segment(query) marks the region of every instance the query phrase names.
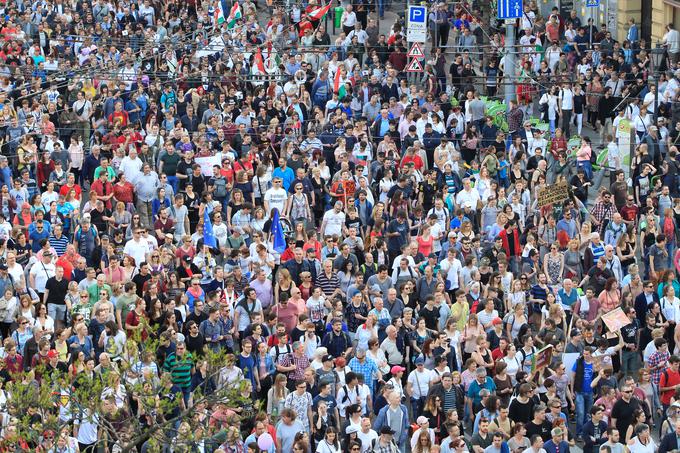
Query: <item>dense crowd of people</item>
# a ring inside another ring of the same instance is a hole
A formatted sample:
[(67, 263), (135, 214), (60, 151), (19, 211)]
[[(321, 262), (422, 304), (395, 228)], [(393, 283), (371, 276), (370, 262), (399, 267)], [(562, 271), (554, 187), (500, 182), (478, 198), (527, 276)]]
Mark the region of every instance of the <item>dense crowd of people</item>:
[[(427, 55), (416, 81), (406, 75), (408, 43), (399, 19), (384, 33), (386, 19), (404, 5), (359, 0), (338, 5), (241, 1), (47, 1), (0, 3), (0, 425), (0, 451), (78, 452), (363, 453), (564, 453), (576, 445), (586, 453), (664, 453), (680, 448), (680, 251), (680, 170), (677, 143), (680, 133), (680, 33), (667, 25), (661, 66), (651, 66), (649, 41), (631, 18), (623, 42), (574, 11), (541, 16), (535, 1), (525, 3), (512, 68), (504, 48), (504, 34), (483, 26), (490, 18), (473, 3), (429, 3)], [(488, 103), (511, 90), (506, 116), (490, 113)], [(323, 15), (333, 14), (339, 28), (329, 35)]]

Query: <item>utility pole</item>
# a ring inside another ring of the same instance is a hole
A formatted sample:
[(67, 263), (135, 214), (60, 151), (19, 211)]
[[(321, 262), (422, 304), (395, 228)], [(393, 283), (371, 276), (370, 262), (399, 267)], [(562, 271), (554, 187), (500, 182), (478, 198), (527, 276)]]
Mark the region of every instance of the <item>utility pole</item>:
[(514, 99), (515, 91), (513, 84), (516, 78), (515, 59), (515, 30), (514, 19), (508, 19), (506, 23), (505, 55), (504, 74), (506, 81), (504, 84), (505, 92), (506, 111), (510, 111), (510, 102)]

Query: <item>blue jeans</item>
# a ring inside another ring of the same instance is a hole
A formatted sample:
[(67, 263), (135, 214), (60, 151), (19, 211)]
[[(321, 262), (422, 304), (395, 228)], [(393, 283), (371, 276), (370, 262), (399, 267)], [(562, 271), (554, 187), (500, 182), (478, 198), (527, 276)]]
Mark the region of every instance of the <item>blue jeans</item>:
[(171, 186), (175, 195), (178, 193), (178, 180), (176, 176), (173, 176), (167, 175), (167, 178), (168, 182)]
[(593, 405), (593, 393), (576, 392), (575, 396), (576, 416), (576, 430), (577, 436), (583, 436), (583, 427), (586, 422), (590, 419), (590, 410)]
[(585, 175), (587, 181), (591, 181), (593, 176), (592, 171), (592, 165), (590, 161), (582, 160), (578, 160), (577, 163), (577, 169), (581, 169), (581, 167), (584, 171)]
[(377, 3), (379, 18), (384, 18), (384, 13), (386, 0), (377, 0)]

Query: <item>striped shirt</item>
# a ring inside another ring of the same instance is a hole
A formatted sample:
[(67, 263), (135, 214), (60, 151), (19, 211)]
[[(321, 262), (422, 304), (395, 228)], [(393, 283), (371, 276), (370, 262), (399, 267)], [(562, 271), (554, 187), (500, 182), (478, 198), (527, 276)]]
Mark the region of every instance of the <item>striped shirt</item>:
[(323, 270), (316, 278), (316, 286), (320, 287), (325, 296), (330, 297), (339, 287), (339, 280), (336, 273), (332, 273), (329, 278)]
[(62, 256), (66, 253), (66, 249), (69, 242), (68, 238), (64, 234), (59, 238), (57, 238), (53, 235), (49, 237), (49, 242), (56, 252), (58, 257)]
[(172, 377), (172, 382), (182, 388), (187, 388), (191, 386), (192, 372), (194, 365), (193, 357), (188, 350), (180, 360), (175, 353), (170, 354), (166, 359), (164, 363), (163, 368), (171, 373)]

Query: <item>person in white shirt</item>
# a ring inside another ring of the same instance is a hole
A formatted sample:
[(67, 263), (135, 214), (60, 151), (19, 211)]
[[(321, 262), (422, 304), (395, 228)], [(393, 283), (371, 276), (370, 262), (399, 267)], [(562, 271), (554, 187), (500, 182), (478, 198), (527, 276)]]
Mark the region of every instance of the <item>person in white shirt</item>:
[[(390, 370), (391, 377), (386, 384), (386, 387), (391, 386), (392, 388), (389, 392), (396, 392), (402, 400), (405, 394), (405, 390), (402, 384), (402, 379), (403, 373), (407, 369), (398, 365), (393, 365)], [(384, 395), (386, 402), (388, 399), (388, 393), (386, 390)]]
[(133, 231), (133, 238), (125, 244), (123, 253), (133, 258), (135, 261), (136, 266), (145, 261), (146, 259), (146, 254), (149, 252), (148, 243), (146, 240), (142, 238), (141, 232), (141, 228), (140, 228)]
[(655, 111), (662, 99), (660, 95), (656, 103), (653, 101), (655, 101), (657, 86), (652, 84), (651, 84), (648, 92), (645, 96), (643, 100), (643, 106), (647, 108), (648, 113), (649, 113), (653, 116)]
[(550, 91), (543, 94), (539, 101), (539, 105), (547, 105), (547, 117), (550, 127), (550, 131), (551, 135), (554, 135), (554, 131), (556, 127), (556, 123), (558, 108), (558, 98), (557, 93), (559, 87), (553, 86)]
[(138, 154), (135, 148), (130, 148), (129, 155), (123, 158), (120, 164), (119, 170), (123, 172), (127, 180), (134, 184), (135, 184), (137, 179), (142, 173), (143, 161), (138, 158)]
[(361, 453), (367, 453), (368, 451), (372, 451), (372, 446), (379, 436), (376, 431), (372, 429), (371, 422), (370, 418), (364, 417), (361, 421), (361, 428), (357, 435), (358, 438), (361, 442)]
[(663, 297), (661, 298), (659, 303), (663, 314), (667, 321), (672, 323), (674, 325), (680, 322), (680, 299), (676, 297), (673, 285), (666, 285), (663, 290)]
[(345, 214), (343, 211), (343, 203), (340, 201), (336, 201), (332, 210), (328, 211), (324, 214), (320, 231), (323, 237), (332, 236), (340, 237), (342, 234), (342, 229), (345, 223)]
[(548, 143), (546, 139), (544, 138), (542, 133), (538, 130), (533, 132), (532, 137), (528, 137), (527, 144), (527, 153), (529, 157), (534, 156), (537, 148), (539, 148), (543, 151), (545, 151), (547, 147)]
[(416, 421), (419, 427), (419, 428), (415, 430), (410, 440), (411, 450), (414, 451), (421, 433), (421, 432), (425, 431), (429, 434), (432, 444), (435, 444), (435, 434), (433, 429), (429, 427), (429, 420), (423, 416), (419, 416)]
[(636, 434), (627, 445), (628, 451), (631, 453), (653, 453), (657, 451), (657, 446), (652, 438), (649, 425), (643, 423), (636, 426), (634, 433)]
[(460, 260), (456, 256), (456, 251), (454, 248), (450, 248), (447, 254), (447, 258), (440, 263), (440, 269), (443, 275), (445, 275), (448, 283), (447, 287), (448, 291), (452, 292), (460, 288), (460, 274), (462, 270), (462, 266)]
[(286, 190), (282, 186), (282, 178), (273, 178), (272, 182), (273, 186), (267, 190), (264, 195), (264, 205), (266, 214), (271, 216), (272, 209), (276, 208), (282, 218), (284, 216), (285, 208), (288, 197)]
[(667, 24), (666, 27), (666, 33), (663, 37), (662, 42), (667, 48), (670, 60), (672, 65), (678, 62), (680, 55), (680, 33), (674, 28), (673, 24)]
[(572, 90), (571, 83), (567, 83), (564, 84), (559, 96), (559, 109), (562, 126), (562, 130), (568, 140), (570, 134), (571, 114), (572, 116), (574, 95)]
[(48, 279), (55, 276), (56, 270), (55, 266), (52, 262), (52, 252), (48, 250), (43, 252), (41, 260), (34, 263), (31, 268), (29, 274), (29, 286), (35, 290), (41, 297), (45, 291), (45, 287)]
[(416, 369), (411, 372), (408, 377), (406, 390), (411, 399), (414, 414), (421, 414), (424, 408), (425, 401), (429, 391), (431, 382), (433, 378), (432, 371), (425, 368), (424, 365), (425, 361), (423, 357), (419, 356), (415, 360)]
[(470, 178), (464, 178), (462, 182), (463, 182), (463, 190), (458, 193), (455, 200), (457, 205), (462, 207), (467, 203), (471, 205), (471, 210), (475, 211), (479, 202), (481, 199), (480, 195), (476, 188), (472, 188)]

